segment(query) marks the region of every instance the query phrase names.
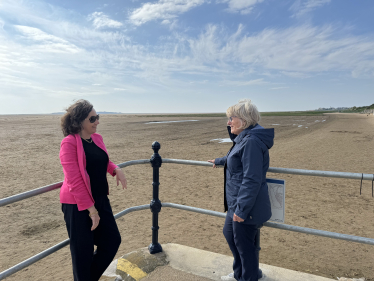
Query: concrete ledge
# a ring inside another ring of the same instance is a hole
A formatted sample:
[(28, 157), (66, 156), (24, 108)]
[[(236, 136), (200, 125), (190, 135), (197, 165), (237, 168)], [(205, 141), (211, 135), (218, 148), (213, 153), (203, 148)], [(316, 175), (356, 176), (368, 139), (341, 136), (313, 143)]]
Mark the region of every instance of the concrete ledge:
[(165, 251), (153, 255), (149, 253), (148, 248), (143, 248), (125, 255), (118, 260), (117, 265), (116, 274), (120, 275), (124, 281), (137, 281), (142, 279), (150, 273), (156, 269), (156, 267), (161, 266), (168, 264)]
[[(171, 243), (169, 244), (162, 245), (169, 261), (169, 265), (174, 268), (214, 280), (221, 280), (220, 277), (226, 275), (232, 271), (233, 258), (225, 255), (214, 253), (185, 246)], [(260, 281), (301, 281), (299, 280), (308, 281), (331, 281), (335, 279), (332, 279), (281, 268), (260, 263), (260, 267), (265, 275)]]
[[(232, 271), (233, 258), (232, 257), (177, 244), (170, 243), (162, 245), (163, 252), (153, 255), (149, 254), (148, 249), (143, 248), (125, 255), (117, 261), (114, 261), (104, 274), (100, 280), (114, 281), (119, 274), (122, 278), (117, 277), (117, 281), (122, 279), (126, 281), (137, 281), (143, 279), (151, 281), (153, 277), (148, 275), (159, 266), (167, 265), (174, 269), (192, 274), (205, 280), (205, 278), (218, 281), (221, 280), (221, 276), (226, 275)], [(332, 279), (318, 276), (301, 272), (281, 268), (260, 263), (260, 268), (262, 269), (264, 276), (261, 281), (331, 281), (335, 279)], [(159, 277), (158, 275), (157, 280), (174, 280), (167, 276)]]

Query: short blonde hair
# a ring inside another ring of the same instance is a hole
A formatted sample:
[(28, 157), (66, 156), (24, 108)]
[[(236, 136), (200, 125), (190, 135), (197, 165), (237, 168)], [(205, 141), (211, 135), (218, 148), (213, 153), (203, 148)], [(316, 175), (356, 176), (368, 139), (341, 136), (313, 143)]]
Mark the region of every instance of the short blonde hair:
[(260, 114), (256, 106), (252, 103), (250, 99), (240, 99), (238, 103), (234, 105), (229, 107), (226, 112), (227, 117), (231, 117), (234, 116), (238, 117), (244, 121), (244, 123), (241, 129), (245, 129), (252, 125), (253, 125), (257, 124), (260, 120)]

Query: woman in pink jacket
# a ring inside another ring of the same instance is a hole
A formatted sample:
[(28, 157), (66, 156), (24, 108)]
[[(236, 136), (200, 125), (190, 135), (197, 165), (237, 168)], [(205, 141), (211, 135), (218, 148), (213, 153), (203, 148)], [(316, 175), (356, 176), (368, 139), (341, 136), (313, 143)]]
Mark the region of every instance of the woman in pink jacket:
[[(97, 281), (116, 255), (121, 239), (112, 211), (108, 197), (108, 184), (106, 176), (108, 172), (117, 178), (117, 185), (121, 182), (123, 188), (127, 188), (127, 182), (124, 174), (121, 169), (109, 160), (108, 154), (101, 135), (96, 133), (99, 122), (99, 116), (93, 108), (92, 104), (85, 100), (78, 100), (66, 110), (66, 114), (61, 118), (61, 125), (65, 138), (61, 141), (60, 158), (65, 177), (60, 193), (60, 200), (69, 237), (73, 268), (74, 281)], [(98, 246), (94, 253), (94, 245)]]

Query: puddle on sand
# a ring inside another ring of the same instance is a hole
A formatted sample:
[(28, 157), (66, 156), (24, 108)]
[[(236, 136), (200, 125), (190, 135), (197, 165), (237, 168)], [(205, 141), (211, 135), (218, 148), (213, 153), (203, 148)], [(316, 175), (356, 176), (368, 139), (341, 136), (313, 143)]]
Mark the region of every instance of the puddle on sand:
[(211, 141), (217, 141), (219, 143), (230, 143), (233, 141), (229, 138), (220, 138), (216, 139), (212, 139)]
[(189, 122), (200, 121), (198, 120), (179, 120), (177, 121), (157, 121), (145, 123), (146, 124), (155, 124), (164, 123), (168, 123), (183, 122)]

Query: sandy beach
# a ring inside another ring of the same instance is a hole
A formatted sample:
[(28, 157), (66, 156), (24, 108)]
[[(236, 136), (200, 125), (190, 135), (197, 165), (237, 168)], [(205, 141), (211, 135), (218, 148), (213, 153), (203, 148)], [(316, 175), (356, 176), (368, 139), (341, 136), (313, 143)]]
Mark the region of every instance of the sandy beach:
[[(276, 137), (274, 146), (270, 151), (271, 167), (278, 167), (364, 173), (374, 173), (374, 117), (356, 114), (329, 114), (320, 116), (263, 117), (260, 124), (268, 128), (275, 128)], [(225, 155), (232, 144), (210, 140), (220, 138), (227, 138), (226, 118), (216, 117), (191, 118), (153, 117), (130, 115), (101, 115), (98, 131), (103, 137), (111, 159), (115, 164), (137, 159), (149, 159), (153, 153), (151, 145), (154, 140), (161, 144), (160, 154), (162, 158), (186, 159), (203, 161)], [(363, 181), (362, 195), (359, 194), (360, 180), (334, 179), (269, 173), (268, 177), (286, 179), (286, 224), (374, 238), (373, 209), (374, 200), (371, 196), (371, 182)], [(0, 198), (6, 197), (63, 180), (63, 174), (59, 159), (59, 145), (63, 137), (60, 127), (60, 115), (0, 115)], [(331, 278), (342, 277), (364, 277), (369, 281), (374, 281), (374, 250), (372, 246), (268, 228), (262, 228), (260, 262)], [(15, 203), (0, 208), (1, 235), (0, 240), (0, 272), (66, 239), (67, 234), (59, 200), (59, 190), (44, 194)], [(223, 212), (223, 169), (169, 164), (163, 164), (160, 170), (160, 200)], [(231, 254), (222, 234), (223, 219), (173, 209), (163, 208), (160, 214), (159, 243), (172, 242), (227, 255)], [(150, 165), (136, 165), (124, 169), (128, 182), (128, 190), (117, 187), (114, 179), (108, 176), (110, 191), (109, 196), (114, 214), (128, 207), (150, 203), (152, 195), (152, 170)], [(70, 252), (68, 246), (5, 280), (72, 280)], [(151, 242), (151, 212), (147, 210), (128, 214), (117, 221), (122, 237), (122, 242), (117, 257), (136, 249), (148, 246)], [(192, 122), (155, 123), (145, 124), (154, 121), (174, 121), (179, 120), (199, 120)]]

